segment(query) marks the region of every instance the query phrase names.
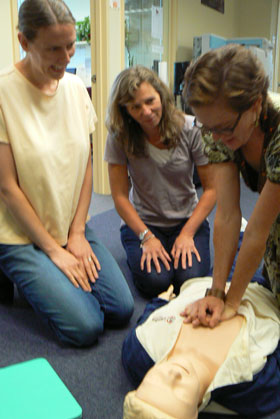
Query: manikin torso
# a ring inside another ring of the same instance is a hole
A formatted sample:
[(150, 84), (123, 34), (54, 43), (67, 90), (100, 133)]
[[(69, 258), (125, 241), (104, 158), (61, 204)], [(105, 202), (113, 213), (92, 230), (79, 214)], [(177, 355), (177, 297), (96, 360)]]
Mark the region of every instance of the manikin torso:
[(218, 326), (213, 329), (203, 326), (195, 328), (190, 324), (183, 323), (177, 340), (173, 348), (168, 357), (168, 360), (180, 360), (183, 366), (186, 361), (186, 366), (190, 362), (194, 368), (199, 379), (200, 386), (199, 397), (199, 405), (201, 402), (204, 394), (214, 377), (219, 368), (225, 360), (230, 349), (240, 330), (244, 320), (243, 316), (238, 315), (228, 321), (221, 322)]
[(141, 384), (136, 391), (136, 396), (142, 400), (158, 409), (173, 418), (180, 419), (196, 419), (198, 414), (197, 408), (201, 404), (203, 397), (219, 368), (225, 360), (232, 345), (239, 333), (243, 322), (245, 321), (243, 316), (238, 315), (227, 321), (221, 322), (218, 326), (213, 329), (202, 326), (195, 328), (190, 324), (183, 323), (176, 342), (174, 346), (166, 359), (156, 364), (146, 375)]

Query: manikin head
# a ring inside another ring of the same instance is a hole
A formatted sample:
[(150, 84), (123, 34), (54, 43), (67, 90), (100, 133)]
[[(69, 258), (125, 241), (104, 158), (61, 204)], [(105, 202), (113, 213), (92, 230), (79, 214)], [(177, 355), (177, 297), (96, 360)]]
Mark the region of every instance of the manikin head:
[(137, 390), (127, 394), (124, 403), (124, 419), (132, 419), (136, 418), (147, 419), (196, 419), (198, 415), (199, 393), (200, 388), (199, 381), (195, 370), (191, 362), (173, 357), (157, 364), (149, 370)]

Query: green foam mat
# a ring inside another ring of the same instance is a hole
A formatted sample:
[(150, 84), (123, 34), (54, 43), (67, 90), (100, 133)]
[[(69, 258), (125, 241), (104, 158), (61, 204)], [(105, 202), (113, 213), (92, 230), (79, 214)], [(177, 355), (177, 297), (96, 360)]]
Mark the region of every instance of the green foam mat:
[(42, 358), (37, 358), (32, 360), (2, 368), (0, 368), (0, 418), (11, 419), (75, 419), (82, 418), (82, 409), (60, 378), (46, 359)]

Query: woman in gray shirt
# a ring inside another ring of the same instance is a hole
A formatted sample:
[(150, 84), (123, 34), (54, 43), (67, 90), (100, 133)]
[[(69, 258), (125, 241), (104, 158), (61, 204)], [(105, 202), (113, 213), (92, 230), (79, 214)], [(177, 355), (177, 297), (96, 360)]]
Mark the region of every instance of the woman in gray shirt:
[[(210, 267), (209, 238), (209, 225), (206, 218), (215, 205), (215, 192), (212, 186), (211, 170), (204, 152), (200, 132), (197, 128), (193, 127), (193, 117), (185, 115), (175, 107), (172, 94), (166, 86), (153, 71), (141, 66), (123, 70), (118, 76), (113, 85), (109, 101), (106, 124), (109, 132), (105, 153), (105, 159), (109, 164), (109, 175), (112, 194), (116, 208), (122, 219), (121, 238), (136, 287), (149, 296), (155, 296), (173, 282), (176, 293), (186, 279), (207, 275)], [(194, 163), (197, 168), (204, 191), (199, 201), (193, 182)]]

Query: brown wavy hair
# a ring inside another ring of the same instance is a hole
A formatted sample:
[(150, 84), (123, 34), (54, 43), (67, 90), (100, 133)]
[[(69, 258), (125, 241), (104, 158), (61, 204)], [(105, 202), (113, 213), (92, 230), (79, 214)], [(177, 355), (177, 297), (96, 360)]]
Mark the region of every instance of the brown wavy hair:
[(248, 49), (240, 45), (231, 44), (208, 52), (204, 54), (191, 64), (187, 69), (184, 78), (184, 86), (183, 95), (184, 99), (190, 107), (198, 107), (204, 105), (209, 105), (222, 98), (236, 112), (243, 112), (249, 109), (261, 95), (262, 99), (262, 109), (260, 117), (260, 125), (263, 131), (267, 131), (270, 127), (276, 127), (280, 121), (280, 115), (278, 110), (274, 106), (268, 95), (269, 79), (265, 72), (262, 64), (254, 54)]
[(27, 40), (31, 41), (35, 39), (37, 33), (40, 28), (49, 26), (57, 24), (71, 24), (75, 25), (75, 20), (70, 10), (63, 0), (26, 0), (20, 5), (19, 13), (18, 30), (23, 33)]
[(114, 82), (111, 90), (107, 109), (106, 122), (106, 126), (110, 134), (115, 139), (120, 142), (125, 151), (128, 155), (137, 157), (146, 156), (145, 139), (145, 134), (140, 125), (127, 112), (126, 106), (130, 101), (134, 99), (135, 93), (143, 82), (147, 82), (157, 91), (160, 96), (162, 107), (162, 117), (158, 127), (164, 144), (169, 148), (175, 147), (179, 141), (184, 123), (184, 113), (175, 107), (174, 98), (168, 87), (162, 82), (155, 72), (143, 66), (138, 65), (124, 70), (118, 75)]

